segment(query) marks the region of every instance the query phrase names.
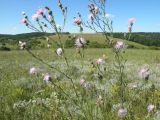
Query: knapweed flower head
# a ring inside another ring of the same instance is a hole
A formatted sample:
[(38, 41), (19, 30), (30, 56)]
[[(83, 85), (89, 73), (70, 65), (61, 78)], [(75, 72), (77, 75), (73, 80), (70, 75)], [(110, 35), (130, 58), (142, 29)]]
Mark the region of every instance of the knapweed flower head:
[[(47, 10), (48, 14), (48, 15), (52, 16), (52, 10), (48, 7), (46, 5), (45, 9)], [(43, 15), (44, 18), (47, 18), (45, 17), (47, 16)], [(43, 14), (44, 14), (44, 13), (43, 12)]]
[(152, 104), (150, 104), (149, 106), (148, 104), (147, 110), (149, 113), (154, 112), (155, 108), (156, 107)]
[(19, 45), (21, 50), (24, 50), (26, 47), (26, 42), (19, 41)]
[(62, 9), (63, 8), (62, 4), (60, 0), (58, 0), (58, 6)]
[(89, 11), (91, 14), (96, 15), (99, 13), (99, 9), (96, 5), (92, 4), (89, 4), (91, 5), (88, 5)]
[(62, 3), (59, 1), (61, 0), (59, 0), (58, 5), (61, 9), (62, 7)]
[(65, 9), (63, 6), (62, 11), (63, 15), (67, 10), (69, 8), (65, 7)]
[(58, 0), (58, 5), (61, 10), (63, 14), (64, 15), (67, 11), (67, 7), (64, 7), (61, 2), (62, 1)]
[(80, 80), (80, 85), (84, 85), (86, 81), (83, 79)]
[(21, 13), (24, 18), (27, 19), (28, 19), (28, 17), (24, 11), (21, 12)]
[(57, 48), (56, 51), (55, 51), (58, 56), (61, 56), (63, 53), (63, 49), (61, 48)]
[(46, 6), (45, 8), (48, 12), (48, 15), (52, 16), (52, 12), (49, 7)]
[(73, 19), (73, 23), (78, 26), (80, 26), (82, 23), (82, 21), (80, 17), (74, 17)]
[(91, 24), (93, 24), (94, 18), (94, 16), (91, 12), (88, 16), (89, 22), (91, 22)]
[(87, 43), (85, 39), (81, 37), (77, 38), (75, 42), (75, 46), (80, 47), (84, 47), (82, 46), (86, 45), (86, 43)]
[(125, 108), (120, 108), (118, 111), (118, 117), (123, 118), (127, 115), (127, 109)]
[(132, 28), (134, 23), (136, 20), (135, 18), (129, 18), (128, 21), (129, 25), (128, 26), (128, 31), (131, 32), (132, 32)]
[(48, 83), (50, 80), (51, 82), (51, 78), (52, 79), (50, 74), (49, 73), (45, 73), (43, 76), (43, 80)]
[(149, 72), (149, 68), (147, 67), (143, 67), (145, 68), (141, 68), (139, 71), (139, 76), (145, 80), (148, 80), (149, 78), (150, 73)]
[(103, 58), (99, 58), (96, 60), (96, 64), (99, 65), (104, 63), (105, 62)]
[(31, 74), (37, 74), (38, 71), (37, 68), (33, 67), (31, 69), (30, 67), (29, 74), (33, 75)]
[(121, 49), (125, 48), (125, 45), (123, 41), (117, 41), (115, 45), (116, 50), (117, 49)]
[(39, 17), (40, 16), (36, 13), (32, 15), (32, 19), (37, 21)]
[(41, 8), (37, 10), (36, 14), (39, 15), (43, 15), (45, 10), (42, 8)]
[(22, 24), (27, 24), (28, 23), (27, 19), (23, 18), (21, 21)]
[(133, 23), (137, 20), (134, 18), (129, 18), (128, 21), (130, 25), (135, 24)]
[(24, 25), (28, 26), (28, 17), (25, 12), (22, 12), (23, 17), (20, 22), (23, 24), (26, 24)]

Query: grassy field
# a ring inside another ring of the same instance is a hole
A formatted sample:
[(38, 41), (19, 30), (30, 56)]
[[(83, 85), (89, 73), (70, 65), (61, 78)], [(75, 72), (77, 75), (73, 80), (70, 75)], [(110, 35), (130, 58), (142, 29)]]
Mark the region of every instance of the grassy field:
[[(77, 54), (75, 49), (68, 49), (65, 51), (70, 66), (68, 69), (62, 57), (57, 57), (53, 49), (45, 50), (34, 50), (33, 53), (37, 56), (42, 59), (48, 64), (56, 68), (71, 77), (74, 81), (70, 81), (66, 76), (54, 69), (41, 63), (25, 51), (14, 51), (6, 52), (0, 51), (0, 119), (3, 120), (53, 120), (72, 120), (118, 120), (117, 113), (120, 104), (118, 80), (118, 72), (115, 66), (114, 52), (110, 49), (86, 49), (84, 58), (82, 58)], [(152, 50), (128, 49), (123, 54), (124, 58), (127, 59), (126, 65), (124, 71), (125, 73), (124, 78), (126, 82), (125, 96), (124, 106), (127, 108), (128, 112), (127, 116), (122, 119), (131, 120), (159, 120), (160, 118), (160, 51)], [(150, 74), (149, 80), (147, 82), (138, 76), (138, 70), (145, 66), (149, 66)], [(96, 59), (100, 58), (105, 54), (107, 59), (103, 65), (98, 67), (93, 67), (91, 63), (95, 63)], [(48, 83), (45, 83), (42, 76), (43, 73), (48, 73), (52, 76), (52, 81)], [(147, 106), (153, 103), (156, 107), (155, 111), (151, 113), (147, 113)], [(38, 73), (34, 75), (29, 75), (29, 68), (34, 67), (38, 68)], [(80, 79), (85, 79), (87, 86), (80, 85)], [(137, 85), (133, 90), (133, 85)]]

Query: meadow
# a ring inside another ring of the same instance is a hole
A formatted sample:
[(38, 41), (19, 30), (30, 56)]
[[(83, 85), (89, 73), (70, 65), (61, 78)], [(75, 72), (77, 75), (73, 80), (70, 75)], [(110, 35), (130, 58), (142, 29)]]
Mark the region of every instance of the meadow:
[[(22, 18), (20, 22), (34, 33), (30, 33), (15, 35), (0, 35), (0, 92), (0, 120), (85, 120), (160, 120), (160, 62), (159, 33), (155, 34), (156, 33), (136, 33), (132, 34), (136, 20), (134, 17), (128, 19), (127, 27), (127, 31), (122, 33), (115, 33), (113, 27), (113, 19), (114, 15), (107, 13), (106, 0), (89, 0), (88, 11), (84, 12), (88, 14), (88, 19), (85, 20), (83, 15), (79, 12), (73, 16), (68, 16), (68, 7), (59, 0), (57, 2), (58, 11), (53, 10), (47, 6), (40, 8), (33, 12), (32, 16), (28, 16), (27, 12), (22, 11)], [(71, 34), (65, 31), (67, 20), (72, 20), (68, 17), (72, 17), (73, 23), (79, 33)], [(86, 28), (92, 31), (94, 33), (86, 33)], [(57, 17), (64, 22), (59, 25), (60, 21), (56, 19)]]
[[(70, 120), (112, 120), (116, 119), (137, 120), (159, 120), (160, 118), (160, 62), (160, 52), (155, 50), (127, 49), (122, 53), (124, 58), (127, 60), (124, 70), (125, 87), (124, 98), (124, 105), (128, 114), (123, 118), (119, 118), (117, 114), (118, 109), (120, 109), (121, 105), (119, 101), (121, 101), (120, 96), (120, 89), (118, 81), (119, 76), (118, 69), (115, 64), (114, 53), (112, 49), (85, 49), (85, 55), (83, 59), (78, 53), (77, 55), (76, 49), (72, 48), (65, 51), (67, 55), (68, 62), (70, 67), (67, 67), (61, 55), (59, 58), (55, 53), (55, 51), (51, 49), (34, 50), (33, 53), (37, 56), (45, 61), (48, 65), (42, 64), (42, 61), (37, 60), (25, 51), (12, 51), (8, 52), (2, 51), (0, 53), (0, 120), (6, 120), (10, 119), (17, 120), (57, 120), (61, 119)], [(150, 75), (148, 80), (144, 80), (138, 75), (138, 71), (145, 66), (149, 66)], [(104, 56), (105, 54), (105, 61), (102, 65), (94, 66), (94, 64), (98, 58)], [(48, 82), (44, 82), (42, 74), (47, 72), (50, 74), (52, 79)], [(153, 103), (156, 107), (154, 111), (148, 112), (147, 106)], [(38, 69), (36, 74), (29, 74), (30, 67), (34, 67)], [(53, 66), (61, 70), (62, 74), (49, 66)], [(71, 81), (63, 73), (66, 74), (71, 77), (73, 81)]]

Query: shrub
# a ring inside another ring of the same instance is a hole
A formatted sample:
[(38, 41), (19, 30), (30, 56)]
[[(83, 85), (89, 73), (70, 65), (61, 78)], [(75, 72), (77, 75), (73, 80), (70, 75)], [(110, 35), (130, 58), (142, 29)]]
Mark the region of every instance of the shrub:
[(1, 46), (0, 49), (0, 50), (5, 51), (10, 51), (11, 49), (5, 46)]
[(104, 44), (101, 44), (96, 41), (92, 41), (91, 43), (89, 40), (88, 45), (88, 47), (91, 48), (105, 48), (108, 47)]
[(72, 40), (66, 40), (65, 42), (65, 46), (66, 48), (70, 48), (74, 47), (74, 40), (70, 39)]

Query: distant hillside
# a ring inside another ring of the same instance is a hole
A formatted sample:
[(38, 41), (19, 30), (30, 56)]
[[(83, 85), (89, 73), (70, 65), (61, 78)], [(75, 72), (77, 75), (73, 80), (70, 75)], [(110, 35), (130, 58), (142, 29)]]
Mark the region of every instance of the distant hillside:
[[(36, 32), (32, 33), (28, 33), (13, 35), (6, 35), (0, 34), (0, 49), (8, 48), (11, 49), (19, 49), (18, 45), (18, 41), (26, 41), (28, 45), (29, 48), (34, 49), (46, 48), (47, 47), (47, 43), (46, 38), (47, 36), (49, 39), (49, 43), (51, 46), (51, 47), (55, 48), (61, 46), (59, 45), (58, 36), (54, 34), (56, 33), (39, 33)], [(147, 49), (160, 49), (159, 47), (160, 45), (160, 33), (133, 33), (131, 37), (131, 41), (124, 41), (127, 43), (128, 47), (128, 48)], [(105, 37), (100, 33), (92, 34), (94, 33), (86, 34), (88, 33), (82, 35), (88, 42), (88, 47), (91, 48), (105, 48), (110, 47), (103, 41), (105, 41)], [(68, 33), (62, 33), (64, 34), (62, 38), (61, 38), (66, 48), (69, 48), (74, 47), (74, 40), (75, 40), (74, 36), (79, 36), (79, 34), (71, 34), (67, 32)], [(125, 33), (114, 33), (114, 40), (122, 39), (124, 34)], [(151, 47), (148, 47), (149, 46)]]
[[(136, 33), (137, 32), (133, 33), (132, 34), (132, 35), (130, 39), (130, 41), (136, 42), (147, 46), (155, 46), (160, 47), (160, 33), (157, 33), (153, 32), (155, 33), (147, 32), (140, 32)], [(122, 38), (120, 39), (124, 38), (124, 33), (114, 33), (114, 37), (117, 38)]]
[[(50, 33), (42, 33), (34, 32), (32, 33), (25, 33), (14, 35), (9, 35), (3, 34), (5, 35), (1, 34), (0, 35), (0, 40), (4, 40), (5, 41), (8, 39), (17, 40), (26, 39), (36, 37), (41, 37), (45, 36), (54, 35)], [(1, 42), (2, 42), (3, 41), (1, 41)]]

